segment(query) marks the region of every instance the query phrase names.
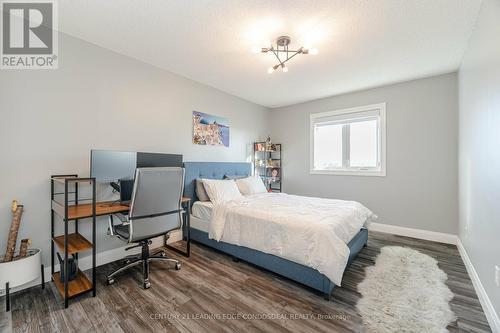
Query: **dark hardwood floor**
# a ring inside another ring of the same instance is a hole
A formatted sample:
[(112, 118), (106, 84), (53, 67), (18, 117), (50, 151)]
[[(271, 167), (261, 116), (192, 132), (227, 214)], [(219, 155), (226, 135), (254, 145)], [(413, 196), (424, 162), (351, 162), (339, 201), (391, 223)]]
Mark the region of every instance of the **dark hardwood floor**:
[(190, 332), (363, 332), (362, 321), (354, 306), (360, 297), (355, 288), (364, 276), (364, 269), (372, 264), (381, 247), (388, 245), (406, 246), (416, 249), (437, 259), (440, 267), (448, 274), (448, 285), (455, 296), (450, 304), (458, 319), (448, 327), (450, 332), (491, 332), (462, 260), (455, 246), (378, 233), (370, 232), (368, 245), (346, 271), (342, 288), (335, 288), (331, 302), (324, 300), (320, 294), (291, 281), (243, 262), (233, 262), (230, 257), (198, 244), (192, 245), (192, 256), (188, 259), (167, 251), (168, 256), (179, 258), (183, 264), (181, 271), (175, 271), (170, 264), (154, 262), (151, 266), (151, 290), (142, 290), (139, 269), (122, 274), (112, 286), (105, 285), (105, 276), (118, 266), (118, 262), (98, 267), (98, 286), (97, 297), (85, 296), (72, 300), (68, 309), (64, 309), (59, 295), (52, 282), (48, 284), (46, 289), (32, 288), (12, 295), (12, 311), (6, 314), (2, 297), (0, 320), (0, 331), (29, 332), (139, 332), (147, 331)]

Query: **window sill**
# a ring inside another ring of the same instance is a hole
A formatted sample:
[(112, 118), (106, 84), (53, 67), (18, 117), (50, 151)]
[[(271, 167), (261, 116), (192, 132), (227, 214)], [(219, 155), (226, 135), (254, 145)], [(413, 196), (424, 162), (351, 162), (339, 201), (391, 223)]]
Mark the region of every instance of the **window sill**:
[(385, 170), (372, 170), (374, 171), (366, 170), (315, 170), (313, 169), (309, 171), (311, 175), (327, 175), (350, 176), (366, 176), (383, 177), (387, 176)]

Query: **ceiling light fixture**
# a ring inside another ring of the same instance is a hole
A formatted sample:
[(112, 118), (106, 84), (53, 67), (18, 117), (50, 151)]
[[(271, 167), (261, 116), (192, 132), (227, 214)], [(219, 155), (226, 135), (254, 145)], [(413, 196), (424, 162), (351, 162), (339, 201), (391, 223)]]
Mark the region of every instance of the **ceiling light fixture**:
[(302, 46), (297, 50), (290, 50), (289, 45), (291, 42), (291, 38), (288, 36), (280, 36), (276, 41), (275, 47), (271, 42), (266, 42), (268, 46), (261, 48), (252, 48), (253, 53), (265, 53), (272, 52), (277, 59), (278, 63), (268, 69), (269, 75), (278, 69), (281, 68), (283, 72), (288, 72), (288, 67), (284, 64), (298, 54), (309, 54), (314, 55), (318, 54), (318, 49), (314, 48), (307, 48)]

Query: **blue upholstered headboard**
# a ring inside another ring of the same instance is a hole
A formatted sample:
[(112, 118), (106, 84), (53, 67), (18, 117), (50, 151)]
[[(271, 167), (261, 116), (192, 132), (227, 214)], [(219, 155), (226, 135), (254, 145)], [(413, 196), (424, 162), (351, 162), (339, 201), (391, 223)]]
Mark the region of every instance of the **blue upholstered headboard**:
[(200, 178), (217, 179), (223, 179), (225, 175), (231, 176), (240, 175), (246, 176), (251, 175), (251, 163), (237, 162), (184, 162), (185, 174), (184, 197), (190, 197), (193, 203), (198, 200), (195, 189), (196, 183), (196, 179)]

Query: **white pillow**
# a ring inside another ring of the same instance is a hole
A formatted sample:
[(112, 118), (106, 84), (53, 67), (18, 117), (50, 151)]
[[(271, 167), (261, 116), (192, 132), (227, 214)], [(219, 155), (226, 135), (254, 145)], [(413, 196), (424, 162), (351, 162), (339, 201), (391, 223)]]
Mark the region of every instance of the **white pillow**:
[(203, 184), (210, 200), (214, 204), (218, 203), (237, 199), (242, 198), (242, 196), (234, 180), (221, 180), (207, 179), (203, 179)]
[(264, 193), (268, 192), (261, 178), (257, 176), (253, 176), (245, 178), (241, 179), (236, 179), (236, 184), (240, 192), (244, 195), (248, 195), (260, 193)]

